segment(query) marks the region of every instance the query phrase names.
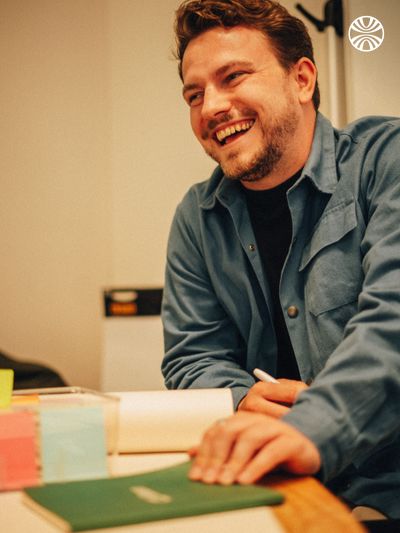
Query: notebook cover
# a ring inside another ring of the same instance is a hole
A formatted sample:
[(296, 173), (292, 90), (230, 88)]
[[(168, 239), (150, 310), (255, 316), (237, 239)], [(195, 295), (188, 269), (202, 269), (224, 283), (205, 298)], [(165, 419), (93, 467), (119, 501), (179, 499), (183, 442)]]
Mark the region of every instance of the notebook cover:
[(187, 462), (180, 465), (140, 475), (54, 484), (25, 490), (24, 501), (65, 529), (73, 531), (111, 527), (189, 516), (260, 506), (277, 504), (283, 501), (282, 495), (274, 490), (254, 485), (246, 486), (234, 485), (230, 486), (208, 485), (191, 481), (186, 477), (191, 463)]

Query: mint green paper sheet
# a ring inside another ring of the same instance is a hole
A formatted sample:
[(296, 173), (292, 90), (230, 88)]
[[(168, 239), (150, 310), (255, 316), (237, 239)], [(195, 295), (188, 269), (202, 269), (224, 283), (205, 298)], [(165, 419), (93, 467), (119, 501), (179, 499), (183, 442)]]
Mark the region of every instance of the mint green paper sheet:
[(45, 514), (49, 517), (49, 512), (63, 521), (64, 528), (74, 531), (111, 527), (181, 517), (260, 506), (277, 504), (283, 501), (282, 495), (274, 490), (255, 485), (247, 486), (234, 485), (230, 486), (208, 485), (188, 480), (187, 475), (191, 463), (188, 462), (177, 466), (144, 474), (132, 476), (58, 484), (48, 486), (26, 489), (26, 503), (33, 505), (36, 510), (46, 510)]
[(102, 408), (98, 406), (68, 406), (70, 407), (45, 408), (40, 411), (41, 456), (42, 466), (42, 477), (44, 482), (56, 482), (108, 477), (104, 417)]

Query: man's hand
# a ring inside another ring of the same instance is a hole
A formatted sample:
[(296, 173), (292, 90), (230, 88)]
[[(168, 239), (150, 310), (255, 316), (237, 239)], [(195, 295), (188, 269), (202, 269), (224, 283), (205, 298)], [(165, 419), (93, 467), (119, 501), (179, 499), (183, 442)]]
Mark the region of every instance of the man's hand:
[(280, 379), (278, 383), (270, 383), (258, 382), (250, 388), (248, 394), (239, 402), (238, 411), (248, 411), (266, 414), (275, 418), (280, 418), (289, 411), (290, 407), (294, 404), (298, 396), (303, 390), (307, 389), (307, 385), (300, 381)]
[(279, 466), (290, 472), (298, 474), (314, 474), (320, 469), (321, 463), (319, 451), (313, 443), (299, 431), (284, 422), (265, 415), (246, 412), (240, 412), (223, 421), (216, 423), (206, 431), (198, 448), (191, 452), (195, 457), (194, 462), (189, 474), (190, 479), (210, 483), (217, 483), (228, 485), (237, 482), (244, 484), (252, 483), (267, 473)]

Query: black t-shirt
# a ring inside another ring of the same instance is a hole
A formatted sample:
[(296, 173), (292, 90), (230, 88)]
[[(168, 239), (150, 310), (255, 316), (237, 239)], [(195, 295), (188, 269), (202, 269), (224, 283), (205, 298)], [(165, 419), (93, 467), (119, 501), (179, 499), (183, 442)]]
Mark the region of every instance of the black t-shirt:
[(244, 187), (245, 195), (252, 225), (265, 274), (269, 284), (273, 307), (273, 320), (277, 341), (277, 376), (292, 379), (300, 379), (299, 371), (279, 300), (279, 291), (280, 277), (289, 248), (292, 235), (292, 223), (286, 195), (289, 188), (293, 185), (300, 175), (301, 170), (292, 177), (276, 187), (268, 190), (251, 190)]

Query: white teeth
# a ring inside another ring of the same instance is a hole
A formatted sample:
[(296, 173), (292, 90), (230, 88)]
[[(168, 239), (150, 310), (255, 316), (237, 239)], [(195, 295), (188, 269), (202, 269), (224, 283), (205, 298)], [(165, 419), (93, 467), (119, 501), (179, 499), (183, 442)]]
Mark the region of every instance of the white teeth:
[(244, 131), (248, 130), (253, 125), (254, 121), (255, 120), (250, 120), (252, 121), (249, 121), (238, 123), (234, 125), (226, 127), (225, 129), (219, 130), (216, 134), (216, 136), (219, 142), (221, 142), (227, 137), (237, 132)]

